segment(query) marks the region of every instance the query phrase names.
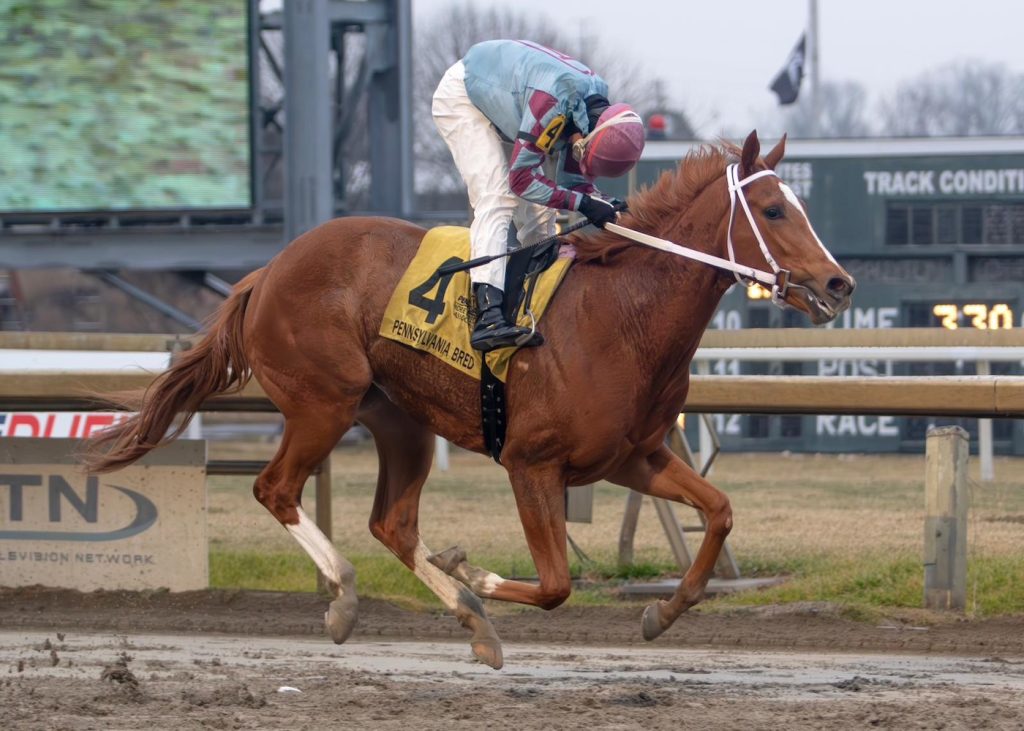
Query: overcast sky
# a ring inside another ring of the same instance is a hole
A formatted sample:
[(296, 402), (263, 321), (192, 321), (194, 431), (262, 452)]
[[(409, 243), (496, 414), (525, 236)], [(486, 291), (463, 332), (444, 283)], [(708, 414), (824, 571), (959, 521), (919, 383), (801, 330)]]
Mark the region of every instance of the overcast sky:
[[(549, 18), (563, 26), (567, 33), (581, 32), (612, 48), (621, 48), (623, 55), (649, 65), (653, 73), (667, 80), (673, 100), (688, 112), (701, 137), (726, 132), (736, 135), (757, 126), (775, 127), (777, 105), (768, 87), (807, 24), (809, 0), (705, 0), (699, 3), (682, 0), (582, 0), (575, 2), (544, 0), (473, 0), (473, 4), (506, 7)], [(955, 60), (976, 59), (999, 63), (1024, 74), (1024, 1), (1008, 0), (818, 0), (821, 80), (856, 81), (865, 85), (873, 102), (919, 73)], [(433, 9), (450, 4), (451, 0), (413, 0), (415, 18), (428, 17)]]

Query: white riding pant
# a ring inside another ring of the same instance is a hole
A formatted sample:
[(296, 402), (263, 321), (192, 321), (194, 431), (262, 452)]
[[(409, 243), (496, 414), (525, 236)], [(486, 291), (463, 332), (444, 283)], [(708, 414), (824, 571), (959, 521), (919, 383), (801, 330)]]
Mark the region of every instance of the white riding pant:
[[(514, 219), (517, 229), (517, 238), (520, 245), (532, 243), (555, 234), (556, 210), (521, 199), (512, 192), (509, 183), (508, 152), (497, 130), (469, 98), (466, 90), (464, 64), (460, 61), (447, 70), (433, 95), (432, 116), (439, 131), (451, 151), (457, 168), (465, 181), (474, 217), (470, 228), (471, 254), (473, 258), (507, 252), (509, 226)], [(486, 283), (504, 290), (505, 259), (501, 258), (470, 270), (471, 282)]]

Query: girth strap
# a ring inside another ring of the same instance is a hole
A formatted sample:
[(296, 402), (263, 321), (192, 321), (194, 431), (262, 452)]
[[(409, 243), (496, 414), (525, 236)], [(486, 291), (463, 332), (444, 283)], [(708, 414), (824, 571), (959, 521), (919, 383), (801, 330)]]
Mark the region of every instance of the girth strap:
[(501, 464), (500, 456), (504, 445), (507, 423), (507, 413), (505, 401), (505, 384), (492, 373), (485, 358), (481, 358), (481, 404), (482, 430), (485, 446), (488, 452), (497, 463)]

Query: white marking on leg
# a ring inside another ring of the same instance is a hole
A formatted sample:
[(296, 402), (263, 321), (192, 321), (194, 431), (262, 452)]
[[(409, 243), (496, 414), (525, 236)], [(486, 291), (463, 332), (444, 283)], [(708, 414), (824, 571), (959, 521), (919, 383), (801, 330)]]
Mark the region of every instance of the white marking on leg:
[(491, 596), (501, 584), (505, 582), (504, 578), (489, 571), (479, 569), (479, 573), (472, 582), (471, 586), (476, 593), (481, 596)]
[(503, 665), (500, 641), (484, 610), (482, 603), (465, 587), (456, 580), (430, 562), (432, 554), (420, 538), (413, 553), (413, 570), (415, 575), (440, 599), (447, 609), (455, 615), (460, 624), (473, 632), (471, 643), (476, 657), (493, 668), (498, 669)]
[(503, 577), (481, 568), (469, 564), (464, 551), (455, 546), (439, 554), (428, 557), (432, 566), (443, 564), (442, 571), (447, 575), (459, 581), (478, 596), (487, 597), (492, 596), (496, 589), (505, 581)]
[(499, 586), (505, 582), (504, 578), (487, 570), (470, 565), (467, 561), (462, 561), (451, 573), (480, 597), (491, 597)]
[(803, 216), (813, 237), (830, 261), (838, 266), (838, 263), (817, 235), (799, 199), (791, 188), (786, 184), (780, 182), (780, 187), (785, 197)]
[(422, 541), (419, 539), (413, 554), (413, 572), (442, 602), (448, 609), (453, 611), (457, 608), (458, 600), (459, 585), (452, 578), (432, 564), (428, 559), (432, 554)]
[(285, 526), (299, 544), (313, 560), (323, 575), (338, 588), (338, 596), (346, 590), (354, 590), (355, 571), (351, 563), (342, 556), (327, 538), (312, 519), (300, 507), (296, 509), (299, 517), (298, 524)]

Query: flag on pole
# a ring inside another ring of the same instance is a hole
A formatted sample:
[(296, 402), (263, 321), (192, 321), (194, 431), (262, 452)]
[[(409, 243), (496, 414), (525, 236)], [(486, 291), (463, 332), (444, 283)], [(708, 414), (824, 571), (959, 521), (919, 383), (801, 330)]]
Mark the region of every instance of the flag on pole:
[(780, 105), (788, 105), (796, 101), (804, 72), (805, 58), (806, 33), (803, 33), (788, 57), (784, 66), (771, 83), (770, 89), (778, 96)]

